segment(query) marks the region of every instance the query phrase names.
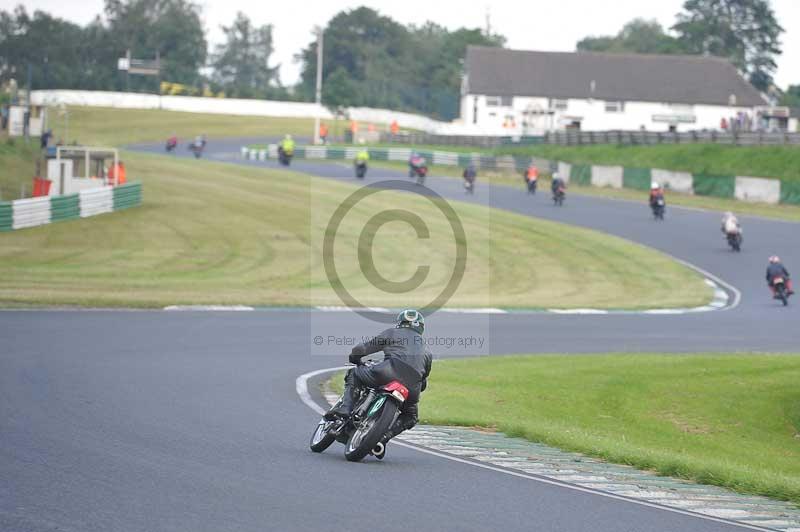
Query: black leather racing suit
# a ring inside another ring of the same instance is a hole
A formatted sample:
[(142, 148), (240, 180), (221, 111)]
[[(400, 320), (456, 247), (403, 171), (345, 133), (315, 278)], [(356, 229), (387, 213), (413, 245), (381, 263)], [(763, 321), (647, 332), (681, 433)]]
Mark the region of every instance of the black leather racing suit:
[(384, 361), (371, 366), (358, 365), (347, 373), (345, 380), (347, 385), (358, 386), (379, 387), (397, 379), (409, 389), (409, 396), (403, 405), (400, 415), (383, 440), (387, 441), (398, 434), (415, 426), (418, 419), (418, 405), (420, 393), (427, 387), (427, 378), (431, 372), (432, 357), (420, 333), (409, 327), (400, 327), (386, 330), (373, 338), (354, 347), (349, 357), (350, 363), (359, 364), (362, 357), (381, 351), (384, 353)]
[(772, 286), (772, 282), (775, 277), (784, 277), (787, 281), (790, 277), (789, 273), (786, 269), (781, 263), (773, 263), (768, 265), (766, 272), (766, 279), (769, 286)]

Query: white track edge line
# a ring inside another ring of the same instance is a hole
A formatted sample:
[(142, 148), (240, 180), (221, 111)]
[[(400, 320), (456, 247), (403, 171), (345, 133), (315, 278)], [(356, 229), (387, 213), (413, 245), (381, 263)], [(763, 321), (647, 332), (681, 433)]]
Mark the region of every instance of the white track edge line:
[[(630, 498), (599, 490), (595, 490), (577, 485), (498, 467), (465, 459), (430, 449), (400, 441), (393, 441), (396, 445), (441, 458), (484, 469), (580, 492), (595, 495), (687, 516), (747, 529), (765, 532), (775, 532), (776, 529), (766, 528), (698, 513), (661, 505), (638, 499)], [(296, 390), (302, 402), (321, 415), (325, 413), (324, 409), (312, 399), (308, 391), (308, 379), (319, 375), (348, 369), (348, 365), (318, 370), (303, 374), (296, 378)]]

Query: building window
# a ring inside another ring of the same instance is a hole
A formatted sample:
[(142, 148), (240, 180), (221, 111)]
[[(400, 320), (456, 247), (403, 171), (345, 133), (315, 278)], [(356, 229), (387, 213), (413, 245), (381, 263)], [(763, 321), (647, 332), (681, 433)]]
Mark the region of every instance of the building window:
[(624, 112), (624, 102), (614, 101), (605, 101), (605, 111), (608, 113), (619, 113)]
[(566, 111), (568, 108), (568, 100), (564, 99), (550, 99), (550, 109), (560, 111)]
[(486, 96), (486, 105), (489, 107), (511, 107), (513, 104), (513, 97), (509, 96)]

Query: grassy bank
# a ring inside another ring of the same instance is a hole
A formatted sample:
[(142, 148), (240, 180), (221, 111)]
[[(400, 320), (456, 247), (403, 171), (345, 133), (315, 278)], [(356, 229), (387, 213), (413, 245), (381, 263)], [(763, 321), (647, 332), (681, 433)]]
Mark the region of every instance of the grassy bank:
[(743, 147), (706, 144), (687, 144), (681, 145), (629, 146), (606, 145), (584, 146), (554, 146), (546, 145), (531, 147), (506, 147), (498, 150), (503, 153), (531, 155), (573, 163), (605, 165), (616, 165), (641, 168), (656, 168), (690, 172), (699, 174), (768, 177), (790, 180), (800, 180), (800, 148), (793, 146), (763, 146)]
[[(127, 153), (128, 177), (144, 181), (144, 206), (127, 211), (0, 235), (0, 304), (37, 304), (156, 307), (173, 304), (226, 304), (281, 305), (342, 304), (325, 277), (320, 249), (329, 215), (355, 187), (291, 172)], [(453, 203), (465, 229), (468, 248), (467, 273), (449, 305), (463, 306), (643, 308), (649, 306), (689, 306), (707, 303), (711, 292), (696, 274), (649, 249), (591, 231), (567, 227), (472, 205)], [(407, 295), (388, 296), (363, 278), (356, 253), (360, 231), (372, 215), (386, 208), (385, 192), (363, 201), (344, 222), (334, 250), (340, 277), (365, 305), (404, 305), (432, 299), (447, 283), (455, 261), (455, 247), (449, 223), (429, 201), (409, 195), (390, 197), (392, 207), (418, 213), (430, 225), (430, 239), (421, 239), (403, 223), (393, 221), (377, 230), (374, 264), (384, 277), (395, 280), (410, 278), (419, 263), (430, 263), (430, 273), (425, 282)]]
[(64, 117), (59, 116), (57, 109), (50, 109), (50, 125), (54, 132), (54, 138), (85, 145), (118, 146), (134, 143), (165, 140), (174, 133), (182, 142), (189, 141), (201, 134), (207, 134), (210, 138), (231, 137), (275, 136), (289, 133), (294, 135), (313, 136), (314, 120), (305, 118), (278, 118), (178, 112), (172, 111), (85, 107), (69, 107), (69, 130), (67, 139)]
[(421, 409), (423, 423), (484, 427), (643, 469), (800, 503), (800, 393), (796, 385), (800, 377), (800, 355), (618, 355), (566, 356), (562, 355), (445, 360), (436, 363)]
[(5, 201), (16, 199), (31, 195), (36, 166), (36, 159), (39, 155), (39, 139), (33, 139), (28, 142), (19, 138), (10, 140), (4, 137), (0, 137), (0, 200)]

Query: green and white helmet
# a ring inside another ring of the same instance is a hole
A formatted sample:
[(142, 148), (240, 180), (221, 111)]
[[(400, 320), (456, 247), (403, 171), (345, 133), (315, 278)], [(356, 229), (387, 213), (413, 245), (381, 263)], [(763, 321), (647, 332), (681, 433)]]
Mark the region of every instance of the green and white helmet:
[(408, 327), (413, 329), (421, 334), (424, 332), (424, 316), (418, 311), (414, 309), (406, 309), (399, 313), (396, 319), (397, 324), (396, 325), (397, 328)]

